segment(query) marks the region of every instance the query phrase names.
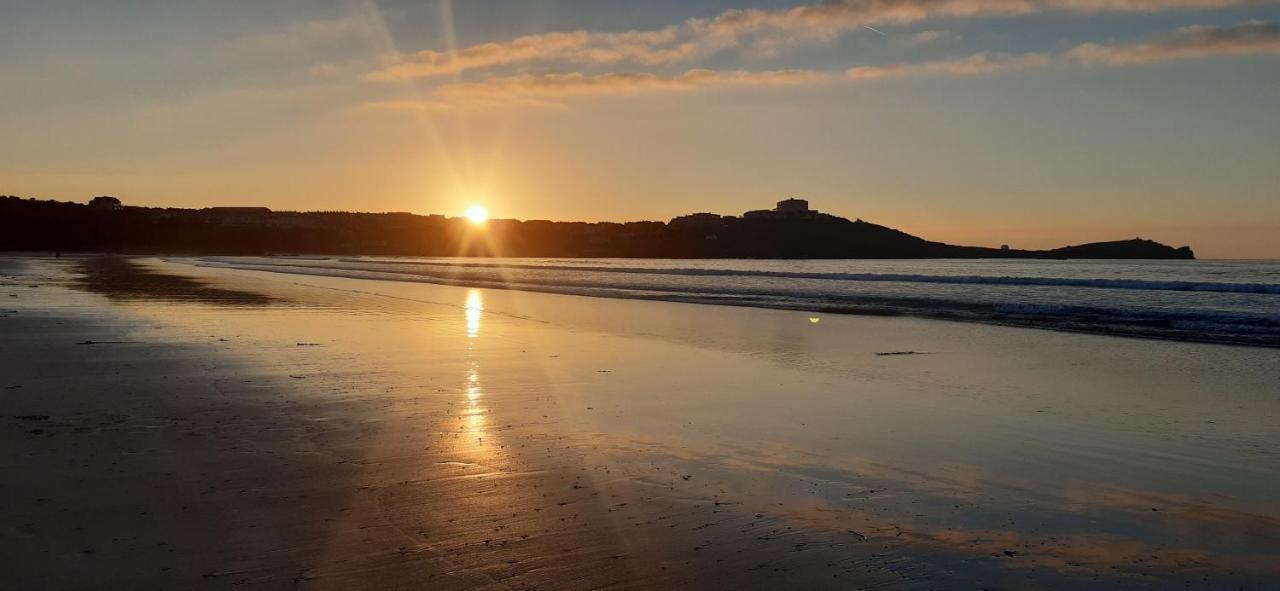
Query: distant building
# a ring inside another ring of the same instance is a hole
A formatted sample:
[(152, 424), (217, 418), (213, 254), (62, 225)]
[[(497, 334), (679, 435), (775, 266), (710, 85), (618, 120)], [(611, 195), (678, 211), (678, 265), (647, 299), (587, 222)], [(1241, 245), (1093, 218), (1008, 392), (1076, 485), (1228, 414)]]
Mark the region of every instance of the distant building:
[(1010, 250), (1010, 248), (1008, 244), (1002, 244), (999, 250), (1006, 251)]
[(805, 214), (809, 212), (809, 204), (807, 200), (793, 198), (789, 198), (778, 202), (774, 210), (778, 214)]
[(776, 207), (771, 210), (756, 210), (745, 212), (742, 217), (749, 219), (772, 219), (795, 218), (809, 218), (822, 215), (818, 211), (809, 209), (809, 204), (807, 200), (795, 198), (788, 198), (776, 203)]
[(91, 199), (88, 203), (89, 207), (96, 209), (113, 210), (118, 210), (123, 208), (122, 201), (115, 197), (109, 196), (99, 196)]

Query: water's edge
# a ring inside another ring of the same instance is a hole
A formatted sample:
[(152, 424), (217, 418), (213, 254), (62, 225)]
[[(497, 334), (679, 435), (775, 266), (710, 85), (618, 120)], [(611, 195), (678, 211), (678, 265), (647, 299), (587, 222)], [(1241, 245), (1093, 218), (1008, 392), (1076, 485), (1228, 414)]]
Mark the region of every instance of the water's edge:
[(1112, 291), (1193, 293), (1198, 297), (1233, 297), (1270, 298), (1280, 294), (1280, 284), (1259, 283), (997, 276), (852, 273), (820, 273), (724, 269), (618, 267), (395, 260), (329, 259), (209, 259), (186, 261), (197, 265), (296, 274), (516, 290), (571, 295), (796, 310), (822, 313), (916, 317), (1154, 339), (1280, 348), (1280, 314), (1157, 306), (1126, 306), (1071, 302), (965, 300), (924, 295), (899, 296), (865, 293), (840, 293), (833, 288), (817, 292), (787, 288), (787, 282), (803, 281), (835, 286), (866, 284), (940, 284), (965, 288)]

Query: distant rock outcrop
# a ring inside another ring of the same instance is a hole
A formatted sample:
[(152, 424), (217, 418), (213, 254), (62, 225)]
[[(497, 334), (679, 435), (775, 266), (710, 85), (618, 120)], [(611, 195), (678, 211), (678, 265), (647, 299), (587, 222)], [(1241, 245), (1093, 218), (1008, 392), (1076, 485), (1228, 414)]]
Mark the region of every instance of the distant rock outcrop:
[(1194, 253), (1188, 245), (1176, 249), (1154, 241), (1137, 238), (1129, 240), (1093, 243), (1060, 248), (1048, 251), (1063, 258), (1113, 259), (1195, 259)]

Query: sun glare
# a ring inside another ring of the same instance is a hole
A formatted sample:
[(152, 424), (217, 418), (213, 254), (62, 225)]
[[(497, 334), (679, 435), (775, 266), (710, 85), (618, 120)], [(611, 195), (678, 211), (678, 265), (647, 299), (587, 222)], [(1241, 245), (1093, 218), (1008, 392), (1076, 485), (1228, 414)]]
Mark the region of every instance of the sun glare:
[(476, 205), (467, 209), (465, 215), (471, 223), (479, 225), (485, 223), (489, 218), (489, 214), (486, 208), (482, 206)]

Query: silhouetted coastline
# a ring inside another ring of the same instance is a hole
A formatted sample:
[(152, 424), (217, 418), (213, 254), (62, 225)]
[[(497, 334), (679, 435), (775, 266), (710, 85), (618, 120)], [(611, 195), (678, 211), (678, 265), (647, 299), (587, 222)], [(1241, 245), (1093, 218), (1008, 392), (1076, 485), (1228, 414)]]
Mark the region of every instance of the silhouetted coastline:
[(482, 229), (462, 218), (404, 213), (275, 212), (263, 207), (220, 207), (201, 209), (127, 207), (114, 197), (98, 197), (86, 204), (7, 197), (0, 197), (0, 250), (143, 253), (226, 254), (361, 254), (418, 256), (483, 256), (817, 259), (892, 258), (1195, 259), (1190, 247), (1175, 248), (1141, 238), (1040, 250), (960, 246), (931, 241), (859, 219), (854, 221), (808, 209), (807, 201), (786, 199), (775, 208), (731, 216), (703, 213), (677, 217), (669, 222), (556, 222), (544, 220), (490, 220)]

